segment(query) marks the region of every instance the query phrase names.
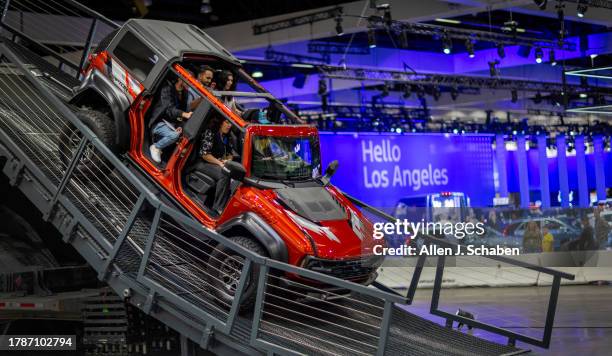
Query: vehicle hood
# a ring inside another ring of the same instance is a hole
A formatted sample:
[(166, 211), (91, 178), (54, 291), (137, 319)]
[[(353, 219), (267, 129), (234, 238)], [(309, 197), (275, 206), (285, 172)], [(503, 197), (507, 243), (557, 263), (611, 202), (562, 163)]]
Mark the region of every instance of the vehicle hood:
[(284, 188), (276, 191), (278, 199), (285, 208), (285, 213), (311, 241), (315, 248), (317, 257), (331, 259), (339, 259), (354, 258), (372, 254), (373, 246), (379, 242), (373, 240), (373, 229), (372, 224), (362, 213), (340, 194), (325, 187), (309, 187), (307, 188)]
[(291, 187), (276, 190), (279, 200), (297, 214), (313, 222), (320, 222), (334, 220), (341, 220), (347, 218), (347, 212), (343, 206), (323, 187), (314, 187), (292, 188)]

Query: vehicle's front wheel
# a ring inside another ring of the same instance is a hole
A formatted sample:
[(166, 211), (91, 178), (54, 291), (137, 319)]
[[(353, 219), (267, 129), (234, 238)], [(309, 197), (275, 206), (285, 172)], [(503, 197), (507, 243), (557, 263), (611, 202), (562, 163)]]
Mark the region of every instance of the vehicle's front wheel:
[[(211, 253), (208, 264), (209, 282), (212, 287), (212, 292), (222, 305), (227, 309), (232, 305), (246, 259), (242, 255), (226, 246), (219, 243), (216, 248)], [(259, 265), (253, 264), (246, 281), (246, 287), (241, 297), (240, 306), (241, 311), (250, 311), (253, 307), (256, 297), (257, 281), (259, 270)], [(231, 237), (231, 241), (253, 252), (262, 256), (266, 256), (267, 254), (264, 248), (252, 238), (240, 236)]]
[[(110, 117), (105, 113), (91, 109), (86, 108), (82, 108), (74, 112), (84, 125), (91, 129), (96, 136), (108, 147), (113, 150), (115, 143), (115, 130), (114, 125)], [(67, 122), (61, 132), (58, 143), (60, 161), (64, 164), (64, 169), (68, 167), (83, 137), (83, 133), (79, 130), (71, 123)], [(77, 167), (77, 172), (87, 176), (99, 175), (101, 169), (108, 166), (103, 161), (103, 157), (101, 153), (94, 150), (92, 146), (86, 146), (81, 162)]]

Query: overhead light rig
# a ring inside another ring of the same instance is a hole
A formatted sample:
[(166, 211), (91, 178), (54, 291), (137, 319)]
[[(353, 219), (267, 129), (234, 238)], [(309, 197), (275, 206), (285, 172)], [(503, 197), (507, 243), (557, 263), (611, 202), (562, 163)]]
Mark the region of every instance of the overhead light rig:
[(321, 63), (325, 64), (330, 62), (330, 57), (329, 53), (323, 53), (321, 57), (317, 57), (279, 51), (274, 50), (270, 45), (265, 51), (265, 59), (269, 61), (285, 63), (289, 63), (294, 62), (303, 63), (307, 62), (316, 63)]
[[(336, 28), (338, 25), (338, 19), (342, 18), (343, 7), (335, 7), (335, 8), (314, 12), (300, 16), (290, 18), (286, 19), (263, 24), (256, 24), (252, 27), (254, 35), (258, 35), (300, 26), (331, 19), (336, 20)], [(338, 31), (338, 28), (335, 30)]]
[(374, 81), (386, 83), (444, 86), (453, 87), (465, 87), (523, 91), (534, 92), (557, 92), (562, 93), (566, 91), (575, 94), (584, 93), (593, 94), (612, 95), (612, 88), (600, 87), (584, 87), (578, 84), (549, 83), (537, 81), (457, 75), (450, 75), (426, 73), (412, 73), (397, 71), (379, 69), (359, 68), (346, 68), (335, 66), (322, 65), (318, 66), (321, 76), (326, 78), (361, 81)]
[[(384, 16), (374, 15), (365, 18), (368, 22), (370, 27), (383, 28), (388, 28), (398, 34), (405, 32), (414, 34), (431, 36), (439, 38), (455, 39), (466, 41), (487, 42), (494, 43), (498, 45), (518, 45), (538, 48), (557, 49), (572, 51), (576, 51), (576, 44), (565, 41), (544, 39), (521, 36), (514, 34), (499, 33), (431, 24), (402, 22), (395, 20), (390, 21), (385, 20)], [(347, 17), (352, 15), (343, 15)]]
[(354, 45), (347, 48), (346, 44), (321, 41), (310, 41), (308, 44), (308, 53), (318, 53), (327, 55), (332, 54), (342, 54), (346, 53), (352, 55), (366, 55), (370, 54), (370, 48), (367, 46), (356, 46)]
[(611, 9), (612, 11), (612, 1), (610, 0), (563, 0), (568, 3), (573, 3), (584, 6), (596, 8), (600, 8)]

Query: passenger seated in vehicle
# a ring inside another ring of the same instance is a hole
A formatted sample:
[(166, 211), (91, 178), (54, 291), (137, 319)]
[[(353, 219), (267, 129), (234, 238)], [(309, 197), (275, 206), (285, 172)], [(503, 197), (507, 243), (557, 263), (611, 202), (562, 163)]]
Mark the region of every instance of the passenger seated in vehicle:
[[(235, 84), (234, 77), (232, 72), (228, 70), (223, 70), (216, 73), (215, 80), (215, 88), (222, 91), (235, 91)], [(245, 112), (238, 105), (234, 97), (227, 95), (221, 98), (223, 103), (237, 115), (241, 116)]]
[[(205, 87), (212, 90), (215, 88), (215, 83), (213, 82), (214, 74), (214, 69), (208, 65), (204, 65), (199, 68), (197, 78), (200, 83)], [(201, 94), (190, 88), (189, 91), (189, 97), (187, 102), (188, 108), (192, 111), (196, 109), (199, 104), (202, 100)]]
[(187, 110), (187, 85), (183, 80), (179, 79), (174, 82), (170, 81), (164, 85), (160, 91), (157, 101), (153, 109), (149, 123), (149, 128), (152, 128), (152, 133), (153, 143), (150, 147), (151, 158), (157, 163), (161, 163), (161, 155), (163, 149), (177, 142), (182, 132), (182, 127), (183, 122), (191, 117), (192, 112)]
[(212, 209), (220, 214), (225, 206), (229, 197), (230, 189), (230, 178), (222, 172), (225, 162), (233, 159), (231, 141), (228, 137), (232, 126), (230, 122), (224, 118), (220, 117), (214, 119), (209, 128), (203, 133), (199, 154), (203, 160), (197, 164), (196, 169), (209, 176), (216, 182), (215, 197)]

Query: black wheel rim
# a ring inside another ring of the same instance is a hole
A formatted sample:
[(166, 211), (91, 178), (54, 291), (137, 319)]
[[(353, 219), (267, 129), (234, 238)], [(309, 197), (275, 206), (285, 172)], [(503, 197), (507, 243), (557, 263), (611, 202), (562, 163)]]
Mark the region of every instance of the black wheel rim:
[(226, 257), (223, 261), (220, 267), (220, 271), (219, 275), (226, 293), (230, 295), (230, 296), (234, 296), (238, 286), (241, 274), (242, 268), (244, 264), (244, 258), (240, 256), (235, 255), (231, 255)]

